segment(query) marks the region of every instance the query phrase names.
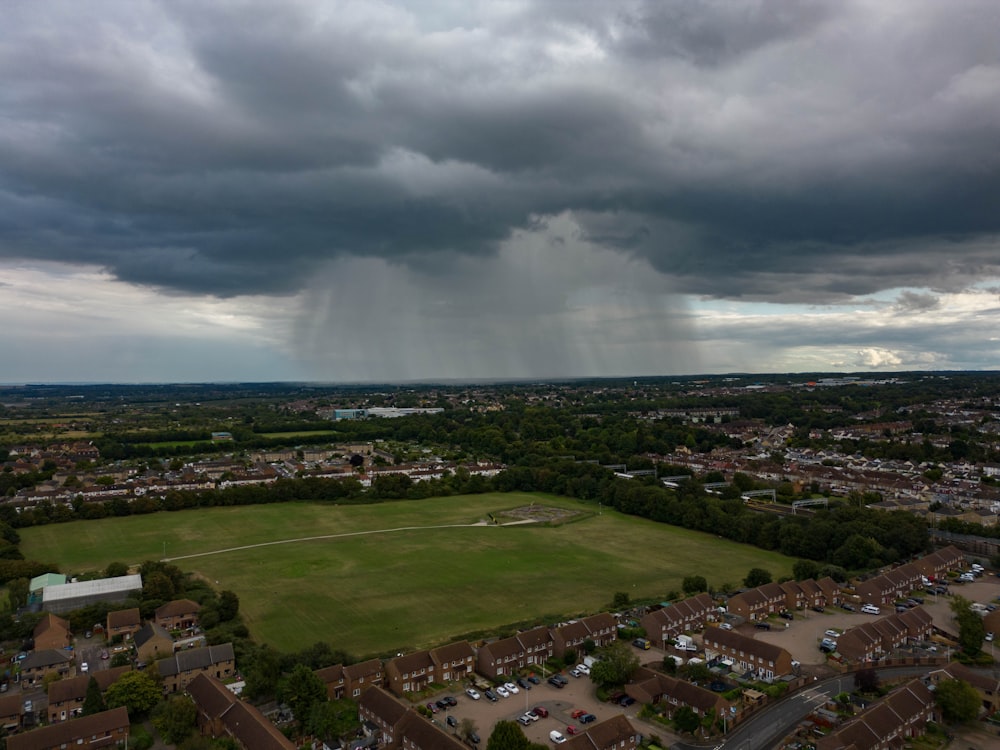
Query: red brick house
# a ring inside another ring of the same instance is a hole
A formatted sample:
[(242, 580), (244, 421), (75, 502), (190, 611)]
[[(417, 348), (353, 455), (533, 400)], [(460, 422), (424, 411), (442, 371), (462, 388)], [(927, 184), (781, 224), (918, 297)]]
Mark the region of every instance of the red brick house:
[(582, 734), (571, 737), (565, 744), (566, 750), (635, 750), (638, 746), (641, 736), (624, 715), (619, 714), (603, 721), (594, 724)]
[(170, 601), (155, 610), (155, 622), (169, 632), (171, 631), (191, 629), (197, 625), (201, 607), (198, 603), (188, 599)]
[(631, 682), (625, 686), (625, 692), (641, 704), (659, 704), (665, 708), (668, 716), (672, 716), (674, 710), (682, 706), (689, 706), (698, 716), (718, 715), (721, 709), (728, 711), (731, 704), (719, 694), (685, 681), (641, 666), (633, 677)]
[(197, 725), (201, 735), (215, 738), (230, 737), (242, 750), (294, 750), (296, 746), (289, 740), (254, 706), (239, 699), (219, 681), (205, 674), (198, 674), (187, 686), (186, 691), (195, 704), (197, 711)]
[(741, 616), (748, 621), (761, 620), (766, 619), (769, 615), (776, 614), (786, 609), (787, 595), (780, 585), (776, 583), (770, 583), (737, 594), (729, 598), (727, 605), (729, 613)]
[(359, 701), (359, 719), (375, 727), (375, 737), (379, 745), (390, 750), (463, 750), (464, 746), (451, 734), (436, 726), (381, 688), (374, 687), (366, 690)]
[(831, 734), (817, 739), (815, 743), (817, 750), (840, 750), (845, 747), (857, 750), (888, 750), (904, 746), (906, 739), (923, 735), (927, 722), (933, 718), (934, 702), (932, 693), (920, 679), (915, 679), (889, 694), (886, 698)]
[(491, 678), (503, 675), (511, 675), (520, 670), (545, 663), (554, 653), (548, 627), (538, 627), (507, 638), (485, 644), (479, 648), (477, 659), (477, 672)]
[(702, 593), (648, 613), (639, 622), (645, 630), (648, 638), (657, 648), (664, 648), (669, 640), (685, 632), (700, 631), (708, 620), (713, 619), (717, 611), (715, 603), (707, 593)]
[(110, 641), (119, 636), (126, 641), (132, 638), (142, 627), (140, 612), (137, 608), (109, 612), (107, 616), (105, 638)]
[(461, 682), (475, 671), (476, 653), (469, 642), (464, 640), (456, 642), (431, 650), (430, 655), (435, 667), (435, 672), (440, 683)]
[(64, 619), (50, 613), (45, 613), (34, 629), (33, 634), (35, 651), (48, 649), (59, 650), (71, 645), (72, 639), (69, 622)]
[(165, 693), (184, 691), (189, 683), (200, 673), (221, 680), (232, 678), (236, 672), (235, 658), (232, 643), (226, 643), (217, 645), (179, 651), (175, 652), (171, 657), (157, 661), (156, 665)]
[(110, 710), (47, 726), (11, 736), (7, 738), (7, 750), (64, 750), (68, 748), (100, 748), (115, 747), (126, 742), (130, 726), (127, 711), (123, 706)]
[(82, 711), (90, 679), (95, 679), (102, 694), (125, 673), (129, 672), (131, 668), (127, 666), (97, 670), (92, 673), (56, 681), (51, 683), (48, 688), (48, 722), (52, 724), (71, 719), (79, 715)]
[(744, 672), (753, 671), (757, 678), (769, 682), (776, 678), (792, 672), (792, 658), (789, 652), (778, 645), (756, 640), (734, 631), (730, 631), (719, 628), (708, 628), (703, 635), (704, 647), (707, 659), (711, 659), (718, 656), (732, 660), (734, 664), (734, 671)]
[(346, 697), (357, 700), (368, 687), (374, 686), (382, 687), (384, 676), (381, 660), (372, 659), (367, 661), (348, 666), (336, 665), (318, 670), (315, 672), (326, 685), (328, 697), (332, 700), (337, 700)]
[(415, 693), (425, 690), (431, 683), (435, 682), (436, 666), (429, 651), (424, 650), (389, 659), (385, 664), (385, 674), (388, 688), (396, 695), (401, 697), (409, 693)]
[(607, 645), (617, 638), (617, 624), (613, 616), (608, 613), (601, 613), (558, 626), (552, 629), (551, 636), (554, 656), (562, 658), (568, 649), (575, 649), (582, 657), (582, 648), (587, 641), (592, 641), (597, 648)]
[(35, 687), (41, 685), (46, 675), (52, 673), (58, 674), (60, 678), (66, 677), (70, 672), (73, 664), (72, 659), (65, 651), (48, 649), (32, 652), (20, 663), (22, 688), (27, 687)]

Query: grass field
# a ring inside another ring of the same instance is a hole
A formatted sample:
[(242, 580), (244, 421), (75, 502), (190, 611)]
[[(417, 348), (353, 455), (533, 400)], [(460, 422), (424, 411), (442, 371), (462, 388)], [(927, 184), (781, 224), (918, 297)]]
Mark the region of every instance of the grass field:
[[(168, 556), (180, 566), (240, 595), (242, 613), (255, 638), (289, 652), (323, 640), (360, 656), (436, 645), (467, 633), (537, 618), (546, 620), (596, 611), (607, 606), (616, 591), (627, 591), (633, 599), (661, 597), (669, 590), (680, 590), (682, 577), (698, 573), (714, 584), (738, 584), (750, 567), (764, 567), (776, 577), (789, 574), (793, 561), (778, 554), (610, 511), (564, 498), (515, 493), (468, 496), (359, 506), (333, 506), (301, 503), (198, 510), (21, 529), (22, 549), (27, 558), (58, 563), (64, 572), (100, 569), (112, 561), (134, 563)], [(481, 526), (446, 528), (427, 527), (478, 523), (492, 513), (533, 503), (579, 512), (574, 521), (556, 525)], [(274, 541), (355, 532), (378, 532), (362, 535), (273, 545), (187, 558), (181, 556)]]
[(293, 438), (317, 436), (336, 435), (342, 435), (338, 431), (321, 429), (309, 431), (308, 430), (287, 432), (281, 432), (261, 433), (260, 436), (267, 438)]

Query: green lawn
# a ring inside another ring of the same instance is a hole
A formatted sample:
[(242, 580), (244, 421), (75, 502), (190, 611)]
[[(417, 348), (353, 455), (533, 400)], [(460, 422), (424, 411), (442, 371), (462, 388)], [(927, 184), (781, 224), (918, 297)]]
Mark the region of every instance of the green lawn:
[[(776, 577), (789, 574), (793, 561), (778, 554), (621, 514), (564, 498), (514, 493), (458, 497), (358, 506), (336, 506), (301, 503), (198, 510), (21, 529), (23, 552), (27, 558), (56, 562), (64, 572), (102, 568), (112, 561), (134, 563), (166, 555), (173, 558), (245, 545), (332, 534), (414, 527), (423, 528), (267, 546), (176, 560), (176, 564), (239, 594), (243, 614), (256, 639), (288, 652), (324, 640), (360, 656), (436, 645), (462, 634), (535, 618), (551, 619), (596, 611), (607, 606), (616, 591), (626, 591), (634, 598), (662, 597), (668, 590), (679, 590), (682, 577), (698, 573), (714, 584), (738, 584), (750, 567), (764, 567)], [(476, 523), (493, 512), (533, 503), (580, 511), (576, 520), (560, 525), (485, 526), (435, 529), (424, 527)]]

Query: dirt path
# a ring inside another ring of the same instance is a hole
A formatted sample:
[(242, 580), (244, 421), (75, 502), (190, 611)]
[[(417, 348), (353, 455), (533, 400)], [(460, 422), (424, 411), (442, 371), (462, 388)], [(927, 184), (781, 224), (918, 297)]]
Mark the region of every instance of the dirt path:
[(343, 538), (417, 530), (432, 530), (441, 529), (523, 525), (537, 522), (531, 519), (526, 519), (500, 524), (492, 524), (486, 521), (481, 521), (470, 524), (462, 524), (423, 526), (412, 526), (324, 535), (278, 540), (226, 548), (184, 555), (162, 558), (163, 562), (170, 562), (263, 547), (286, 544)]

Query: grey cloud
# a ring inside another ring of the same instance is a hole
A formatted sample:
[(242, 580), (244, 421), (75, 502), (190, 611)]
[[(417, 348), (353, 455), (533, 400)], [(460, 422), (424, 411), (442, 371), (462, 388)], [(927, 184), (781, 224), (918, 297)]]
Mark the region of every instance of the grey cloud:
[[(369, 256), (430, 268), (451, 256), (491, 256), (513, 232), (534, 227), (541, 216), (572, 215), (588, 239), (643, 259), (692, 294), (747, 299), (834, 301), (891, 287), (954, 289), (1000, 272), (995, 238), (999, 233), (1000, 62), (993, 37), (1000, 24), (1000, 5), (967, 0), (959, 3), (696, 3), (687, 2), (527, 4), (516, 9), (442, 4), (417, 17), (404, 6), (248, 3), (111, 3), (99, 18), (71, 3), (19, 4), (0, 34), (0, 67), (7, 82), (0, 94), (0, 256), (99, 263), (126, 281), (227, 296), (244, 292), (290, 293), (307, 285), (317, 265), (340, 257)], [(413, 155), (415, 167), (397, 170), (397, 155)]]
[(896, 308), (902, 312), (924, 312), (941, 308), (941, 303), (939, 298), (930, 294), (921, 294), (909, 291), (904, 291), (897, 299), (896, 304)]

